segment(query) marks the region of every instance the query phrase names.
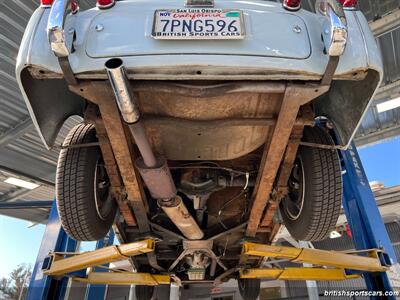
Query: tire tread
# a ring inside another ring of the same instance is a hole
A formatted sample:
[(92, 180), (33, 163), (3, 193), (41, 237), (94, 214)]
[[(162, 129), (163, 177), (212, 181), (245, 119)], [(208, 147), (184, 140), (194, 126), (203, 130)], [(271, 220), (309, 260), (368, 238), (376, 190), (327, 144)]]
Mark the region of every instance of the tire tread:
[[(294, 221), (290, 221), (284, 216), (285, 224), (292, 236), (299, 240), (310, 241), (316, 241), (325, 239), (329, 233), (335, 226), (340, 213), (342, 197), (342, 179), (340, 162), (337, 150), (324, 149), (300, 146), (299, 151), (300, 155), (305, 156), (310, 166), (307, 166), (309, 172), (305, 179), (308, 183), (306, 191), (305, 201), (311, 201), (311, 205), (307, 207), (312, 211), (303, 211), (298, 220)], [(322, 128), (317, 126), (313, 127), (304, 127), (303, 141), (327, 145), (335, 145), (329, 134)]]
[[(64, 148), (60, 152), (57, 168), (56, 179), (56, 201), (58, 210), (62, 225), (67, 234), (76, 240), (87, 241), (98, 240), (106, 235), (111, 225), (110, 220), (104, 221), (99, 218), (95, 209), (93, 196), (93, 192), (90, 192), (91, 186), (94, 177), (93, 160), (97, 158), (100, 154), (99, 148), (95, 147), (83, 147), (79, 148)], [(74, 145), (92, 142), (97, 140), (94, 126), (90, 124), (78, 124), (69, 132), (62, 146)]]

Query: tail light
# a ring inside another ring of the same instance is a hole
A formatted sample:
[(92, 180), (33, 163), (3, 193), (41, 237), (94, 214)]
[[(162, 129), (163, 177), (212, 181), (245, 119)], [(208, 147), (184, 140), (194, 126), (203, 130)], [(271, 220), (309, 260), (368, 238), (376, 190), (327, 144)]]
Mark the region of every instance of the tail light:
[(78, 12), (79, 11), (79, 7), (78, 0), (71, 0), (70, 6), (71, 10), (71, 13), (74, 14)]
[(51, 7), (51, 4), (52, 6), (54, 0), (41, 0), (40, 2), (40, 6), (43, 7)]
[[(71, 12), (71, 13), (75, 14), (79, 9), (78, 0), (71, 0), (70, 4)], [(49, 8), (53, 5), (54, 1), (55, 0), (41, 0), (40, 2), (40, 6), (45, 8)]]
[(101, 9), (106, 9), (111, 7), (115, 4), (115, 0), (97, 0), (96, 6)]
[(357, 0), (337, 0), (344, 6), (342, 7), (349, 8), (355, 8), (357, 6), (358, 2)]
[(283, 0), (282, 4), (285, 9), (292, 11), (296, 11), (300, 9), (301, 7), (301, 0)]

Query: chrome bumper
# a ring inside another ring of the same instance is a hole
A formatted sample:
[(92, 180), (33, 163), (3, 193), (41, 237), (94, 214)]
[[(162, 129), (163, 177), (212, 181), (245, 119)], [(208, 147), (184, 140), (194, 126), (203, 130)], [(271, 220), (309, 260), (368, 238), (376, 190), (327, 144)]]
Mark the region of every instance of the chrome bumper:
[[(47, 30), (48, 38), (50, 47), (54, 54), (58, 57), (66, 57), (70, 55), (73, 51), (73, 41), (75, 33), (75, 30), (72, 28), (66, 33), (64, 29), (65, 21), (68, 11), (68, 9), (71, 5), (72, 0), (55, 0), (51, 8), (48, 21)], [(75, 14), (78, 10), (77, 6), (70, 14)]]
[(347, 42), (348, 34), (347, 23), (343, 8), (342, 6), (338, 4), (336, 0), (318, 0), (316, 3), (316, 12), (322, 15), (327, 17), (328, 23), (324, 25), (323, 32), (323, 38), (326, 50), (328, 55), (334, 57), (341, 56), (344, 52)]

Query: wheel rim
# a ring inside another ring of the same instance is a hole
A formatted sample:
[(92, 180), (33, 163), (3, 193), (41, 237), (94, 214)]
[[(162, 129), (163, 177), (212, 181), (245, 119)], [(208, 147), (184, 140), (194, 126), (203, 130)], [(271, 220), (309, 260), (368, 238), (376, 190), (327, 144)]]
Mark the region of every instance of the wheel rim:
[(285, 213), (289, 219), (293, 220), (297, 220), (300, 216), (302, 212), (304, 205), (305, 191), (304, 184), (305, 180), (304, 175), (304, 170), (302, 161), (300, 157), (297, 157), (290, 175), (288, 182), (288, 187), (289, 191), (287, 196), (282, 200), (282, 205)]
[(110, 193), (110, 185), (108, 176), (102, 158), (99, 158), (96, 164), (94, 180), (94, 194), (96, 210), (98, 215), (102, 220), (106, 220), (108, 215), (109, 215), (113, 208), (113, 200)]

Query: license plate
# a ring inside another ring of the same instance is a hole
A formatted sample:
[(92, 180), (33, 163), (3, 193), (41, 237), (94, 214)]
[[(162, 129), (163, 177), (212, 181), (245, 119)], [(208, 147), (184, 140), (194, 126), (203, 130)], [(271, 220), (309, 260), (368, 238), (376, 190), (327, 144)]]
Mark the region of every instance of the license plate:
[(192, 8), (188, 9), (155, 10), (152, 36), (156, 39), (169, 39), (173, 40), (194, 39), (244, 39), (244, 33), (243, 16), (242, 11), (238, 10), (206, 9), (208, 8)]

